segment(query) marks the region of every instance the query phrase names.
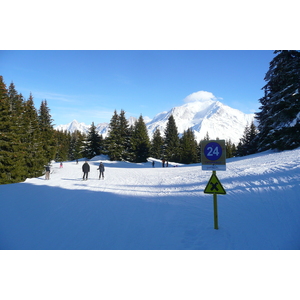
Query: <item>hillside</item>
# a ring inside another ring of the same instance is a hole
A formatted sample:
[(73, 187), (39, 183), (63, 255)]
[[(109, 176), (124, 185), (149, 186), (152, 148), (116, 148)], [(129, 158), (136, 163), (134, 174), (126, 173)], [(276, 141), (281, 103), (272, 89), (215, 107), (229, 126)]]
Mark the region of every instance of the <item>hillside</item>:
[[(121, 162), (112, 162), (103, 157), (96, 157), (90, 161), (91, 169), (88, 181), (82, 181), (81, 162), (66, 162), (62, 169), (57, 162), (53, 164), (50, 180), (46, 181), (43, 177), (29, 179), (21, 183), (0, 186), (1, 199), (0, 204), (0, 249), (123, 249), (173, 250), (234, 249), (300, 249), (300, 204), (299, 200), (300, 186), (300, 149), (276, 153), (270, 151), (241, 158), (235, 158), (227, 160), (227, 170), (217, 174), (228, 194), (218, 196), (219, 230), (213, 228), (213, 205), (212, 196), (202, 193), (212, 172), (202, 171), (200, 164), (186, 166), (173, 163), (167, 168), (162, 168), (158, 160), (153, 169), (150, 162), (143, 164), (136, 164)], [(101, 160), (105, 165), (105, 180), (99, 180), (97, 167)]]

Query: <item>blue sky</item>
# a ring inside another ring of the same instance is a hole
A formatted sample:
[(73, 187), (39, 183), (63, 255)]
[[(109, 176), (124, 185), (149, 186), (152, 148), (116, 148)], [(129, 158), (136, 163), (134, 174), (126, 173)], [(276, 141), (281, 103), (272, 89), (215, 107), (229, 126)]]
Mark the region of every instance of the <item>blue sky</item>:
[(143, 115), (152, 118), (159, 113), (184, 104), (187, 96), (200, 91), (206, 91), (202, 95), (210, 96), (223, 103), (246, 113), (252, 113), (259, 110), (259, 98), (263, 96), (264, 77), (274, 56), (273, 51), (269, 50), (169, 50), (129, 50), (125, 51), (99, 50), (48, 50), (26, 50), (1, 50), (0, 55), (0, 72), (7, 86), (13, 81), (18, 92), (22, 94), (27, 99), (32, 92), (37, 109), (42, 100), (47, 100), (55, 125), (66, 124), (74, 119), (87, 124), (109, 122), (114, 111), (124, 109), (127, 117)]

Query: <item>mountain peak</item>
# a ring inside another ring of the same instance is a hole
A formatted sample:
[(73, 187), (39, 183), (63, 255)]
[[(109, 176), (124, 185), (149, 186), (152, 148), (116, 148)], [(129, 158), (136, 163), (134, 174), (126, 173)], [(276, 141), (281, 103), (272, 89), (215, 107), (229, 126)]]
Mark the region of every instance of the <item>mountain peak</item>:
[(230, 139), (232, 142), (237, 144), (242, 136), (246, 125), (251, 123), (254, 119), (254, 114), (245, 114), (238, 110), (225, 105), (219, 101), (210, 99), (203, 99), (199, 101), (188, 102), (181, 106), (175, 107), (169, 111), (156, 115), (151, 122), (147, 124), (150, 138), (158, 127), (163, 135), (163, 133), (166, 127), (170, 114), (174, 117), (178, 131), (181, 135), (185, 131), (190, 128), (194, 131), (195, 137), (198, 142), (203, 139), (207, 132), (212, 140), (218, 138), (228, 140)]
[[(144, 118), (150, 139), (157, 127), (163, 136), (170, 114), (174, 117), (179, 134), (183, 134), (183, 132), (190, 128), (194, 131), (195, 137), (198, 143), (208, 133), (211, 139), (215, 139), (218, 138), (228, 140), (230, 139), (233, 143), (237, 144), (242, 136), (246, 125), (250, 125), (254, 118), (254, 114), (246, 114), (236, 109), (230, 107), (214, 99), (202, 99), (200, 100), (187, 102), (181, 106), (175, 107), (168, 111), (157, 114), (152, 120)], [(56, 127), (57, 130), (66, 130), (72, 133), (76, 130), (78, 130), (84, 133), (88, 133), (90, 126), (83, 123), (79, 123), (77, 120), (73, 120), (72, 122), (66, 125), (61, 125)], [(101, 123), (96, 126), (97, 131), (105, 138), (108, 134), (109, 130), (109, 123)], [(136, 118), (130, 116), (129, 121), (130, 125), (134, 124)]]

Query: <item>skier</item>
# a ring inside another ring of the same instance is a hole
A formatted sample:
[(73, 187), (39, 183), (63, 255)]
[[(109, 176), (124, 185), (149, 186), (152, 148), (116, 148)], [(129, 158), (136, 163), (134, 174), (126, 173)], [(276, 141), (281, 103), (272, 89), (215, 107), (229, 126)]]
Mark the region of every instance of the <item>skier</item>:
[(99, 176), (99, 181), (101, 178), (101, 174), (103, 179), (104, 179), (104, 174), (105, 168), (102, 162), (100, 162), (99, 167), (100, 168), (96, 169), (100, 171)]
[(45, 176), (45, 180), (49, 180), (50, 176), (50, 167), (48, 164), (45, 168), (46, 171)]
[(90, 171), (90, 167), (87, 161), (85, 161), (85, 162), (82, 166), (82, 170), (84, 174), (83, 176), (83, 180), (87, 180), (88, 178), (88, 174)]
[(154, 160), (153, 162), (152, 160), (152, 166), (154, 169), (155, 164)]

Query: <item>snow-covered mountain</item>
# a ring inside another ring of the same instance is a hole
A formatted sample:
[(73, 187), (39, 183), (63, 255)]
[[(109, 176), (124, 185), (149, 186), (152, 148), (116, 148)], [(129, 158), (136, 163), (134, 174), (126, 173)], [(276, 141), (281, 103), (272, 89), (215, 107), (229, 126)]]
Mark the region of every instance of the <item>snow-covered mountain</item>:
[(90, 126), (89, 126), (84, 123), (80, 123), (76, 120), (73, 120), (72, 122), (65, 125), (59, 125), (55, 127), (56, 130), (61, 131), (67, 131), (72, 133), (77, 130), (83, 133), (87, 133), (89, 129)]
[[(237, 144), (242, 136), (246, 125), (251, 123), (254, 119), (254, 114), (245, 114), (238, 110), (225, 105), (218, 101), (210, 100), (203, 101), (190, 102), (178, 107), (174, 107), (169, 111), (159, 113), (152, 119), (144, 118), (148, 129), (149, 136), (151, 139), (156, 128), (160, 129), (162, 136), (165, 129), (170, 115), (173, 115), (180, 135), (187, 129), (192, 128), (198, 143), (208, 133), (211, 139), (219, 138), (227, 140), (231, 139), (232, 142)], [(75, 120), (68, 124), (57, 126), (56, 130), (66, 130), (72, 132), (76, 130), (87, 133), (91, 125), (86, 125)], [(108, 123), (99, 123), (96, 127), (98, 131), (105, 138), (109, 132)], [(130, 124), (134, 124), (137, 118), (131, 117), (128, 120)]]
[[(83, 133), (87, 134), (90, 128), (90, 125), (86, 125), (85, 123), (80, 123), (76, 120), (73, 120), (72, 122), (65, 125), (60, 125), (55, 128), (56, 130), (63, 131), (67, 131), (72, 133), (76, 131), (77, 130)], [(96, 127), (97, 131), (105, 137), (108, 133), (108, 123), (99, 123)]]
[(163, 134), (170, 115), (172, 114), (175, 120), (179, 133), (181, 134), (187, 129), (192, 128), (194, 132), (196, 139), (198, 142), (208, 133), (211, 139), (215, 139), (218, 138), (227, 140), (231, 139), (232, 143), (238, 143), (243, 134), (246, 125), (251, 123), (254, 119), (254, 114), (245, 114), (238, 110), (225, 105), (218, 101), (208, 100), (204, 101), (199, 101), (187, 103), (181, 106), (174, 108), (167, 112), (163, 112), (154, 117), (152, 121), (147, 124), (150, 137), (158, 127)]
[[(56, 130), (63, 131), (67, 131), (72, 133), (76, 131), (77, 130), (81, 132), (86, 134), (89, 132), (90, 126), (91, 125), (87, 125), (84, 123), (80, 123), (76, 120), (73, 120), (72, 122), (65, 125), (60, 125), (55, 128)], [(96, 125), (95, 125), (98, 132), (100, 135), (101, 133), (104, 138), (108, 135), (109, 127), (109, 123), (100, 123)], [(137, 119), (134, 117), (129, 117), (128, 120), (129, 126), (134, 125), (134, 124)], [(145, 119), (145, 123), (147, 120), (149, 121), (150, 119)]]

